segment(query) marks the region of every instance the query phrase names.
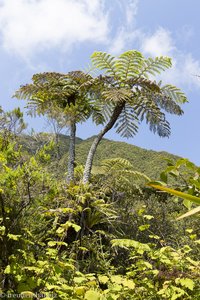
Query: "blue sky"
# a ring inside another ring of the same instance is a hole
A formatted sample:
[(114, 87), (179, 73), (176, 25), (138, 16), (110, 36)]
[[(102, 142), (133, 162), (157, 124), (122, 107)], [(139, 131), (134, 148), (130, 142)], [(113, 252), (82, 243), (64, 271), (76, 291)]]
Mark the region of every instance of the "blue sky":
[[(164, 150), (188, 158), (200, 166), (200, 159), (199, 152), (200, 146), (200, 79), (194, 75), (200, 75), (200, 36), (199, 32), (200, 24), (199, 14), (200, 4), (199, 0), (73, 0), (0, 0), (0, 55), (1, 59), (0, 76), (0, 104), (6, 111), (20, 105), (22, 108), (25, 103), (11, 98), (15, 90), (22, 84), (29, 83), (34, 73), (47, 71), (68, 72), (68, 71), (87, 68), (90, 56), (95, 50), (104, 51), (117, 55), (129, 49), (136, 49), (140, 51), (146, 56), (153, 56), (166, 55), (173, 58), (173, 68), (161, 75), (162, 80), (180, 87), (187, 95), (189, 103), (184, 105), (183, 109), (185, 113), (182, 117), (172, 116), (168, 118), (171, 124), (172, 133), (170, 139), (162, 139), (150, 132), (144, 123), (141, 127), (138, 135), (132, 139), (126, 140), (121, 138), (112, 130), (106, 137), (111, 139), (124, 141), (141, 147), (160, 151)], [(90, 122), (78, 127), (78, 136), (85, 138), (98, 133), (99, 129)], [(43, 131), (47, 130), (44, 119), (30, 119), (26, 117), (31, 127), (38, 131)]]

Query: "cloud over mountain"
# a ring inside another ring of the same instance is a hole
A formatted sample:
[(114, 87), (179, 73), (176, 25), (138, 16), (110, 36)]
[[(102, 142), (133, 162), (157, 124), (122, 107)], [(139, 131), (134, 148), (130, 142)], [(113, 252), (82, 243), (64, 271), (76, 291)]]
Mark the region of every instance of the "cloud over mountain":
[(54, 47), (61, 47), (66, 49), (77, 43), (86, 41), (91, 42), (106, 42), (108, 38), (108, 15), (104, 9), (104, 2), (99, 0), (76, 0), (78, 1), (69, 0), (0, 0), (0, 29), (2, 46), (7, 50), (22, 56), (30, 55), (36, 52)]

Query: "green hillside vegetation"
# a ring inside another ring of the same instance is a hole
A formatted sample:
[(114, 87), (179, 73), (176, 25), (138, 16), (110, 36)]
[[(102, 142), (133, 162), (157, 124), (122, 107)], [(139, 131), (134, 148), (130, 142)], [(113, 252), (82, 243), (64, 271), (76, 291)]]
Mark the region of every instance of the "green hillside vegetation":
[[(152, 178), (157, 178), (161, 172), (167, 165), (167, 161), (164, 159), (169, 159), (174, 160), (178, 159), (178, 156), (173, 155), (166, 152), (157, 152), (152, 150), (148, 150), (123, 142), (112, 141), (107, 139), (103, 139), (99, 146), (95, 155), (94, 162), (94, 166), (99, 166), (102, 160), (110, 158), (117, 158), (121, 157), (130, 161), (134, 169), (138, 171), (143, 172)], [(86, 154), (92, 142), (93, 138), (91, 138), (84, 141), (77, 145), (77, 159), (79, 163), (84, 164), (85, 160)]]
[[(103, 139), (100, 144), (98, 148), (94, 158), (93, 173), (102, 172), (100, 167), (102, 160), (110, 158), (122, 158), (130, 161), (134, 169), (138, 171), (142, 172), (146, 174), (151, 178), (158, 179), (162, 170), (167, 167), (168, 160), (175, 161), (181, 157), (163, 151), (159, 152), (145, 149), (123, 142), (114, 141), (106, 139)], [(45, 144), (51, 140), (55, 140), (54, 135), (45, 133), (35, 134), (35, 138), (28, 135), (24, 135), (20, 137), (20, 142), (23, 145), (24, 149), (33, 154)], [(90, 147), (95, 137), (92, 137), (85, 140), (80, 138), (76, 138), (76, 163), (84, 166), (87, 156)], [(59, 172), (64, 172), (62, 166), (67, 164), (69, 145), (69, 136), (59, 134), (59, 146), (60, 156), (58, 164), (61, 166)], [(52, 156), (52, 164), (55, 164), (56, 160), (56, 146), (55, 144)]]

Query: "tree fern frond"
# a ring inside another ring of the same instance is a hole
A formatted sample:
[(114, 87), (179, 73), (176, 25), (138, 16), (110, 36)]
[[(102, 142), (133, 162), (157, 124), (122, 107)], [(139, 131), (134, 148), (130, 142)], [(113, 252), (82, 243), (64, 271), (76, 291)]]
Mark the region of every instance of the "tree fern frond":
[(172, 85), (166, 84), (168, 85), (163, 86), (161, 89), (162, 93), (166, 96), (171, 98), (174, 101), (181, 104), (184, 103), (188, 102), (188, 101), (184, 93), (178, 88)]
[(144, 180), (146, 182), (148, 182), (152, 180), (146, 175), (145, 174), (138, 171), (132, 170), (123, 170), (122, 173), (123, 171), (123, 176), (127, 178), (129, 182), (131, 181), (135, 181), (135, 180), (139, 181)]
[(134, 107), (137, 114), (141, 121), (143, 121), (145, 117), (145, 119), (147, 124), (149, 124), (150, 130), (157, 134), (161, 137), (169, 137), (170, 133), (170, 127), (169, 123), (165, 118), (165, 114), (161, 112), (161, 111), (157, 104), (153, 101), (152, 102), (152, 98), (151, 94), (143, 94), (141, 93), (138, 99), (137, 103)]
[(143, 77), (139, 77), (137, 78), (130, 78), (127, 82), (130, 86), (137, 87), (141, 87), (148, 90), (159, 93), (161, 92), (160, 86), (154, 81), (151, 80)]
[(126, 80), (130, 78), (134, 77), (138, 75), (138, 70), (139, 70), (141, 66), (141, 62), (143, 58), (142, 54), (139, 52), (135, 50), (129, 50), (120, 55), (118, 59), (115, 62), (115, 67), (117, 71), (117, 75), (123, 80)]
[(127, 169), (131, 169), (133, 167), (131, 163), (127, 160), (122, 158), (113, 158), (111, 159), (106, 159), (101, 162), (101, 166), (106, 174), (111, 172), (114, 171)]
[(104, 124), (105, 122), (106, 121), (104, 116), (101, 110), (99, 109), (93, 109), (92, 114), (92, 118), (93, 122), (97, 125)]
[(97, 111), (98, 109), (100, 113), (103, 117), (104, 121), (103, 123), (108, 121), (109, 120), (111, 115), (112, 115), (114, 105), (113, 107), (112, 103), (98, 102), (100, 103), (96, 103), (97, 107)]
[[(93, 79), (93, 77), (89, 74), (85, 73), (81, 71), (70, 71), (72, 72), (68, 72), (63, 79), (68, 81), (74, 83), (74, 82), (80, 86), (86, 82), (87, 82)], [(65, 83), (65, 81), (62, 82)]]
[(154, 102), (161, 108), (165, 110), (167, 112), (171, 114), (179, 115), (179, 116), (183, 114), (183, 111), (179, 105), (170, 97), (166, 96), (162, 94), (158, 94), (153, 97)]
[(139, 74), (139, 77), (145, 76), (144, 77), (148, 78), (148, 75), (152, 75), (154, 76), (158, 74), (160, 74), (161, 71), (164, 71), (172, 66), (171, 60), (169, 57), (165, 57), (161, 56), (162, 57), (157, 57), (154, 59), (150, 58), (146, 59), (143, 60), (141, 70)]
[(104, 100), (105, 101), (109, 103), (110, 102), (114, 103), (115, 104), (124, 101), (130, 101), (131, 96), (133, 96), (133, 92), (129, 89), (123, 88), (117, 89), (119, 88), (109, 88), (111, 89), (104, 90), (102, 93), (102, 97)]
[(123, 137), (129, 138), (134, 136), (137, 133), (138, 129), (138, 118), (133, 108), (128, 104), (126, 104), (121, 113), (120, 116), (119, 116), (114, 128), (116, 128), (116, 132), (120, 134)]
[(115, 58), (115, 57), (107, 53), (103, 52), (94, 52), (91, 56), (91, 58), (93, 65), (97, 68), (101, 70), (104, 70), (105, 74), (107, 74), (111, 76), (116, 77), (117, 73), (116, 75)]

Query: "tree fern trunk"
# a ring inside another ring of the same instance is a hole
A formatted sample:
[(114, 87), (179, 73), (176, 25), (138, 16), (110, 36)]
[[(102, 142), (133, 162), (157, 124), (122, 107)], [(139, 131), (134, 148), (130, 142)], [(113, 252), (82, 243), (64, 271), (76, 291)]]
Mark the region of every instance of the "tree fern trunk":
[(89, 151), (86, 162), (84, 172), (83, 178), (83, 182), (84, 184), (88, 183), (91, 175), (92, 166), (95, 153), (98, 146), (103, 137), (114, 125), (122, 111), (125, 105), (125, 101), (119, 103), (114, 109), (109, 121), (106, 125), (100, 132), (96, 138), (94, 140)]
[(76, 129), (76, 125), (75, 121), (71, 121), (70, 126), (70, 139), (69, 150), (68, 167), (67, 183), (71, 183), (69, 182), (74, 181), (74, 174), (75, 156), (75, 147)]

